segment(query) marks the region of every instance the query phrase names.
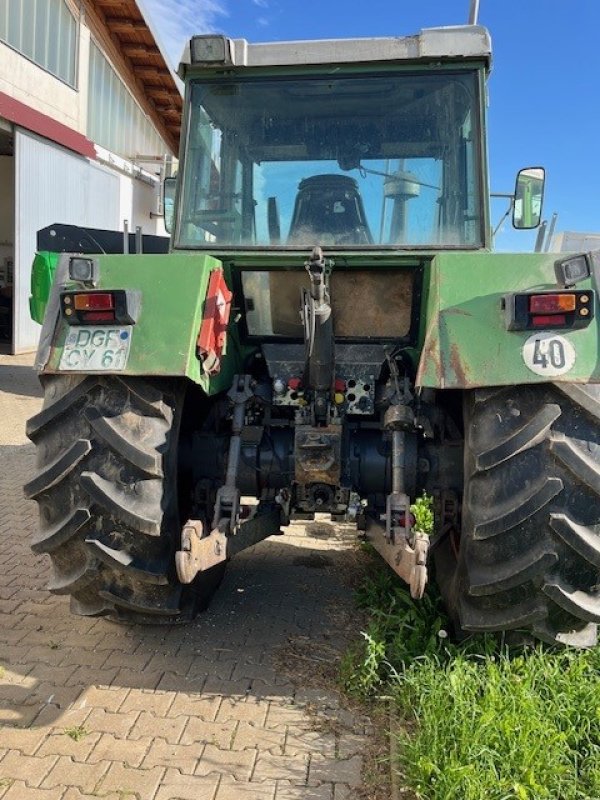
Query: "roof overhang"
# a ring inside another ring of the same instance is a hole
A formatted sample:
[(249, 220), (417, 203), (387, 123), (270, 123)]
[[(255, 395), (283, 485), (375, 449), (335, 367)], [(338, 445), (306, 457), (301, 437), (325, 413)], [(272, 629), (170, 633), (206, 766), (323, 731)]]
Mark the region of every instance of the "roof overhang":
[(174, 153), (178, 153), (183, 107), (182, 95), (177, 79), (160, 44), (158, 37), (152, 26), (142, 0), (87, 0), (88, 8), (96, 15), (107, 30), (111, 40), (122, 57), (137, 87), (144, 97), (155, 123), (161, 134)]

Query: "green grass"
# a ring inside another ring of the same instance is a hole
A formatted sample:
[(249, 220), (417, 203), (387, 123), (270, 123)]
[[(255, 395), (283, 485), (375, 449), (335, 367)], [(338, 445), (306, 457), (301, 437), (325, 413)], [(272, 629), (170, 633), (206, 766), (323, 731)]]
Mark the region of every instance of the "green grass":
[(475, 637), (458, 646), (443, 635), (448, 624), (434, 590), (422, 601), (413, 603), (403, 585), (393, 576), (379, 570), (358, 592), (359, 605), (368, 610), (370, 622), (360, 647), (345, 657), (342, 674), (347, 690), (354, 694), (392, 697), (400, 720), (399, 763), (393, 766), (402, 776), (402, 784), (426, 800), (600, 800), (600, 650), (551, 652), (540, 648), (511, 652), (493, 637)]
[(74, 726), (64, 729), (64, 734), (68, 736), (76, 742), (78, 742), (85, 738), (90, 732), (80, 725), (78, 726)]
[(398, 705), (406, 720), (417, 722), (413, 733), (401, 732), (402, 769), (410, 786), (421, 796), (433, 800), (504, 800), (511, 797), (520, 800), (568, 800), (600, 798), (600, 689), (598, 654), (550, 654), (537, 650), (515, 658), (503, 654), (481, 658), (453, 656), (444, 663), (430, 656), (414, 663), (398, 676), (394, 692)]

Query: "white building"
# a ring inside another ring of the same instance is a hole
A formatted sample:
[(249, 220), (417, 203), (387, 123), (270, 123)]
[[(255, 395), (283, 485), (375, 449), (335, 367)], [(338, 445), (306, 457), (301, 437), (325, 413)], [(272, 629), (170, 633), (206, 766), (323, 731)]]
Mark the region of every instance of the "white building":
[(5, 328), (0, 327), (0, 347), (5, 352), (21, 352), (35, 348), (40, 328), (30, 320), (28, 302), (31, 265), (36, 248), (36, 232), (56, 222), (119, 231), (127, 219), (130, 227), (142, 226), (144, 233), (165, 234), (160, 212), (160, 176), (167, 161), (177, 153), (182, 111), (181, 92), (137, 0), (0, 0), (0, 299)]
[(568, 231), (559, 233), (553, 237), (551, 249), (552, 252), (582, 252), (596, 250), (600, 249), (600, 233), (584, 233)]

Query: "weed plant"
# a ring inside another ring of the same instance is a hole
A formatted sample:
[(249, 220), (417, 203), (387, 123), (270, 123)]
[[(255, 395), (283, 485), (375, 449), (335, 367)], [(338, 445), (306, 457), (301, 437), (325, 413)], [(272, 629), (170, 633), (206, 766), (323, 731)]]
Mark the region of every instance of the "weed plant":
[(412, 601), (406, 588), (394, 575), (378, 569), (357, 592), (358, 605), (368, 610), (370, 621), (360, 647), (347, 655), (342, 668), (342, 678), (349, 693), (392, 698), (401, 722), (398, 732), (400, 763), (391, 766), (401, 774), (405, 785), (424, 800), (600, 800), (600, 651), (549, 650), (543, 647), (512, 649), (493, 637), (473, 637), (457, 645), (444, 634), (449, 626), (434, 586), (422, 601)]

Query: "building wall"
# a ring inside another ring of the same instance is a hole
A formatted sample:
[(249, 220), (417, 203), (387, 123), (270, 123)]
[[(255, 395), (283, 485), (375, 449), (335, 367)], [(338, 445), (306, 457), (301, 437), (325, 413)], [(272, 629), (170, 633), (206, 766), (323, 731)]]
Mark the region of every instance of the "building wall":
[[(85, 135), (87, 115), (87, 89), (90, 31), (84, 26), (80, 24), (78, 89), (72, 88), (4, 43), (0, 41), (0, 90), (11, 97)], [(85, 86), (85, 91), (80, 90)]]
[(119, 229), (122, 228), (124, 220), (128, 221), (130, 232), (137, 226), (143, 227), (143, 234), (164, 236), (168, 235), (164, 226), (164, 220), (160, 217), (155, 216), (158, 208), (162, 187), (159, 183), (152, 185), (140, 180), (130, 178), (124, 175), (120, 175), (119, 212)]
[[(132, 232), (139, 224), (145, 233), (165, 235), (163, 220), (150, 217), (150, 213), (156, 211), (159, 186), (128, 177), (98, 163), (92, 162), (27, 131), (17, 130), (15, 138), (15, 158), (6, 159), (15, 163), (16, 202), (13, 208), (16, 212), (14, 260), (14, 353), (36, 349), (40, 327), (29, 318), (30, 271), (36, 248), (36, 232), (54, 223), (59, 223), (114, 230), (122, 229), (123, 221), (127, 219)], [(4, 159), (0, 159), (0, 182), (2, 179), (2, 163)], [(7, 172), (12, 166), (3, 167)]]
[[(89, 160), (25, 130), (15, 127), (15, 157), (0, 158), (0, 186), (7, 188), (0, 193), (0, 261), (14, 253), (14, 305), (13, 352), (35, 349), (40, 327), (31, 321), (28, 307), (30, 272), (36, 246), (36, 231), (54, 223), (120, 230), (127, 219), (131, 231), (140, 225), (145, 233), (165, 235), (164, 222), (156, 216), (161, 188), (159, 182), (132, 176), (133, 169), (100, 147), (96, 147), (98, 161)], [(65, 0), (76, 17), (78, 42), (75, 89), (0, 40), (0, 91), (31, 108), (90, 138), (91, 106), (88, 99), (92, 42), (99, 50), (94, 49), (97, 71), (100, 50), (135, 99), (135, 124), (127, 129), (144, 132), (147, 119), (160, 132), (160, 123), (131, 72), (88, 0)], [(131, 151), (119, 155), (131, 158), (137, 151), (156, 156), (161, 153), (148, 152), (148, 143), (160, 148), (160, 141), (146, 132), (141, 136), (117, 136), (112, 141), (120, 142)], [(97, 98), (94, 113), (105, 113)], [(113, 80), (113, 91), (123, 92)], [(123, 108), (129, 108), (133, 105), (129, 99)], [(143, 169), (153, 170), (152, 165), (144, 164)]]
[[(158, 154), (162, 151), (166, 153), (170, 150), (159, 138), (162, 134), (156, 129), (153, 119), (144, 108), (139, 89), (133, 89), (128, 75), (123, 72), (122, 59), (116, 56), (112, 47), (107, 48), (103, 37), (95, 32), (93, 36), (86, 24), (78, 24), (77, 88), (71, 87), (0, 40), (0, 91), (84, 135), (100, 145), (110, 148), (112, 141), (121, 140), (126, 143), (126, 152), (113, 151), (130, 158), (135, 152)], [(131, 119), (122, 119), (123, 128), (127, 128), (127, 136), (119, 136), (117, 131), (103, 131), (104, 138), (94, 136), (101, 129), (97, 117), (105, 119), (117, 104), (118, 97), (126, 97)], [(101, 66), (108, 75), (115, 73), (116, 85), (110, 93), (101, 81), (95, 79), (97, 97), (89, 101), (90, 58), (93, 51), (96, 73)], [(134, 142), (130, 128), (138, 130), (137, 137), (140, 141)]]
[[(109, 33), (98, 15), (94, 0), (78, 0), (84, 13), (84, 24), (90, 29), (93, 40), (100, 48), (129, 91), (138, 102), (148, 118), (160, 133), (164, 121), (152, 104), (148, 102), (146, 97), (140, 86), (139, 81), (131, 71), (130, 63), (120, 50), (114, 38)], [(89, 79), (86, 72), (86, 81)], [(89, 58), (85, 63), (89, 63)]]
[(551, 252), (582, 252), (596, 250), (600, 249), (600, 233), (563, 232), (556, 234), (553, 238), (551, 248)]
[[(88, 81), (90, 73), (90, 51), (94, 48), (96, 72), (105, 65), (108, 70), (112, 69), (119, 77), (119, 86), (126, 87), (125, 95), (135, 99), (133, 113), (137, 118), (136, 125), (140, 125), (139, 115), (148, 120), (148, 126), (164, 137), (164, 121), (149, 101), (131, 69), (131, 65), (123, 55), (103, 24), (92, 0), (52, 0), (47, 13), (52, 13), (56, 3), (75, 24), (75, 37), (70, 39), (75, 50), (75, 85), (71, 86), (44, 68), (25, 55), (27, 48), (23, 40), (9, 34), (11, 18), (19, 20), (21, 32), (28, 31), (30, 45), (36, 29), (37, 17), (26, 22), (18, 16), (29, 6), (21, 5), (26, 0), (14, 0), (12, 7), (6, 7), (6, 0), (0, 0), (0, 90), (32, 108), (53, 118), (90, 138), (90, 121), (88, 98)], [(149, 152), (144, 142), (155, 139), (155, 133), (146, 133), (137, 152)], [(101, 87), (101, 95), (96, 102), (101, 104), (102, 97), (106, 94), (105, 87)], [(113, 98), (109, 97), (108, 112), (112, 110)], [(54, 44), (58, 49), (64, 43), (57, 40)], [(96, 48), (102, 53), (102, 59), (97, 59)], [(102, 141), (102, 145), (110, 147), (109, 141)], [(32, 9), (39, 10), (38, 5), (33, 5)], [(4, 38), (13, 45), (5, 44)], [(113, 133), (112, 139), (120, 138)], [(119, 153), (126, 156), (132, 153)]]
[(35, 349), (39, 335), (39, 326), (30, 319), (29, 310), (30, 272), (36, 248), (36, 232), (56, 222), (115, 230), (119, 225), (119, 176), (112, 171), (27, 132), (18, 130), (15, 137), (16, 203), (16, 226), (14, 306), (14, 333), (13, 350), (17, 352)]

